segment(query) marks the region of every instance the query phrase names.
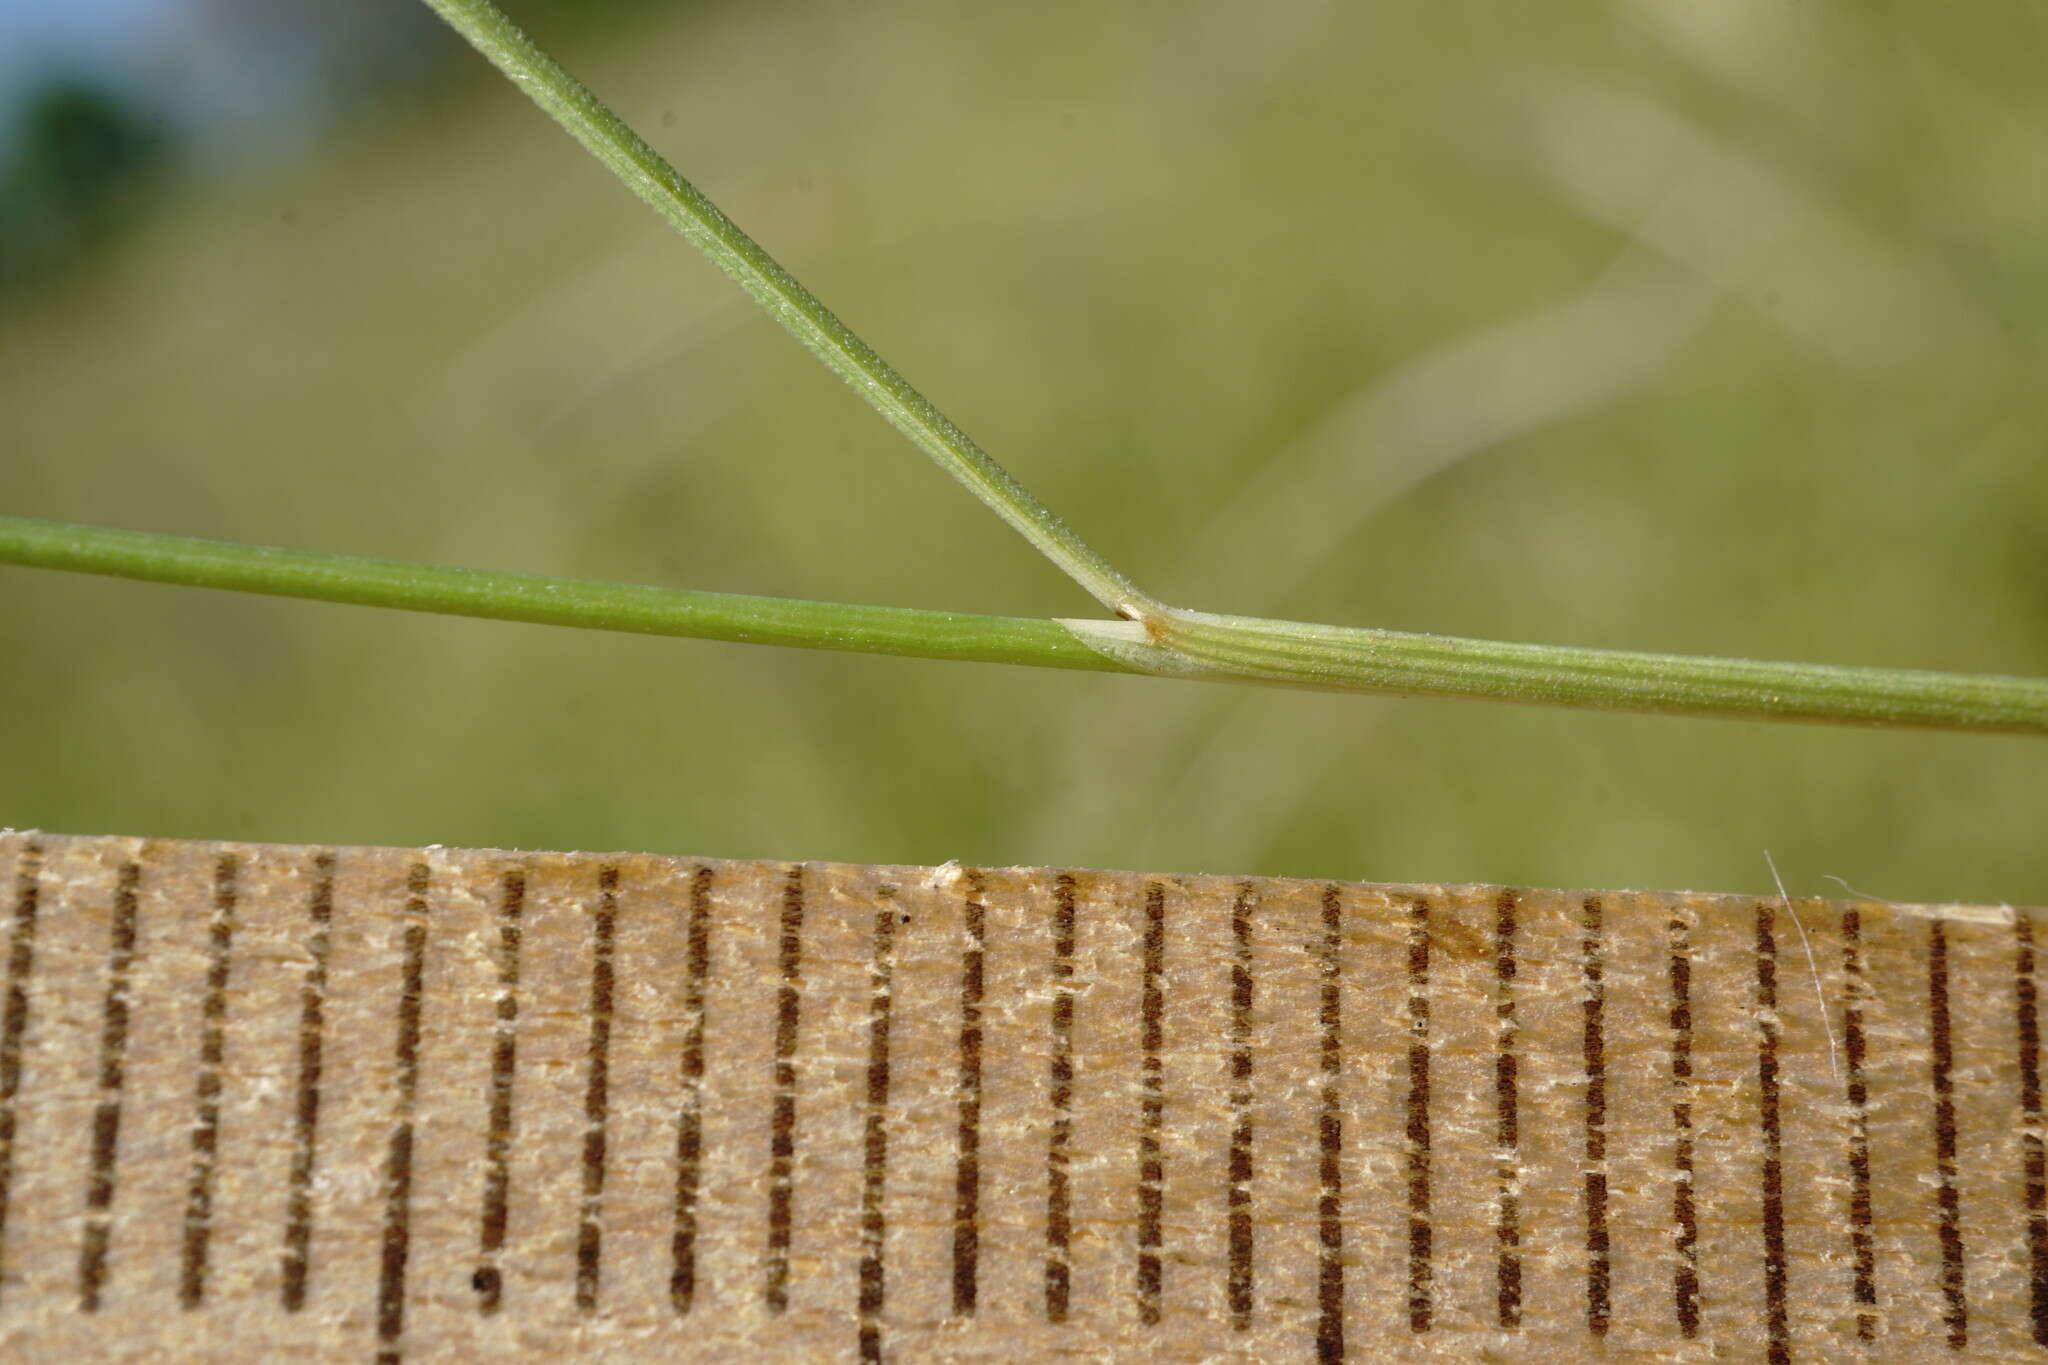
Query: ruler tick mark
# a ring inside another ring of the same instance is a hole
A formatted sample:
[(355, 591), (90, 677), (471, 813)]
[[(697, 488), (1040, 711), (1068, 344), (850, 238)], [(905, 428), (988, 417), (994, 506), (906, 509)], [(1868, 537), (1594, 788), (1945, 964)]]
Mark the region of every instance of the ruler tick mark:
[(894, 887), (880, 887), (873, 927), (870, 970), (869, 1049), (866, 1084), (860, 1241), (862, 1252), (858, 1275), (858, 1351), (863, 1365), (879, 1365), (883, 1358), (879, 1319), (885, 1303), (885, 1202), (888, 1141), (886, 1114), (890, 1090), (889, 1032), (892, 1003), (893, 944), (898, 912)]
[(1318, 1123), (1319, 1152), (1318, 1175), (1318, 1323), (1316, 1348), (1319, 1365), (1337, 1365), (1345, 1359), (1344, 1287), (1341, 1160), (1343, 1145), (1341, 1078), (1343, 1065), (1341, 995), (1342, 904), (1338, 887), (1326, 885), (1321, 898), (1322, 936), (1318, 952), (1321, 983), (1319, 1004), (1321, 1093)]
[(1672, 1203), (1674, 1232), (1673, 1308), (1682, 1337), (1691, 1340), (1697, 1338), (1700, 1322), (1697, 1215), (1694, 1201), (1693, 1028), (1691, 985), (1691, 938), (1687, 919), (1673, 914), (1667, 926), (1670, 1003), (1672, 1114), (1674, 1134)]
[(0, 1008), (0, 1292), (4, 1292), (6, 1231), (11, 1202), (18, 1118), (17, 1109), (28, 1015), (27, 987), (33, 971), (43, 849), (37, 841), (26, 840), (18, 855), (3, 1004)]
[(1064, 1324), (1069, 1314), (1071, 1285), (1071, 1192), (1069, 1172), (1073, 1098), (1074, 959), (1076, 942), (1076, 882), (1072, 874), (1063, 872), (1056, 877), (1052, 973), (1054, 988), (1051, 1028), (1050, 1099), (1052, 1113), (1047, 1152), (1047, 1195), (1045, 1297), (1047, 1321)]
[(2015, 1003), (2024, 1161), (2024, 1188), (2030, 1268), (2030, 1317), (2034, 1342), (2048, 1347), (2048, 1153), (2043, 1140), (2038, 993), (2036, 981), (2036, 945), (2033, 922), (2026, 914), (2017, 914), (2014, 923), (2016, 944)]
[(1408, 1087), (1406, 1101), (1407, 1189), (1409, 1218), (1407, 1307), (1410, 1331), (1419, 1334), (1431, 1330), (1433, 1315), (1433, 1232), (1431, 1217), (1430, 1030), (1429, 974), (1430, 962), (1430, 905), (1426, 898), (1410, 897), (1407, 945), (1407, 973), (1409, 988), (1409, 1046), (1407, 1056)]
[(781, 899), (778, 952), (779, 985), (774, 1040), (773, 1100), (771, 1110), (767, 1267), (764, 1300), (771, 1314), (787, 1311), (792, 1230), (793, 1168), (796, 1138), (797, 1054), (801, 1007), (802, 928), (805, 913), (802, 864), (789, 868)]
[(218, 1151), (232, 942), (238, 897), (239, 859), (233, 853), (220, 855), (215, 867), (213, 907), (208, 936), (208, 969), (202, 1007), (201, 1043), (195, 1093), (195, 1117), (190, 1139), (192, 1160), (187, 1189), (180, 1262), (180, 1304), (188, 1310), (200, 1307), (204, 1298), (212, 1224), (213, 1187)]
[(280, 1302), (287, 1312), (302, 1311), (307, 1297), (312, 1226), (312, 1188), (316, 1164), (324, 1043), (324, 1028), (336, 855), (323, 849), (313, 857), (314, 880), (308, 910), (311, 929), (307, 942), (308, 965), (301, 985), (293, 1130), (293, 1157), (288, 1179), (287, 1210), (281, 1266)]
[(1603, 938), (1603, 904), (1598, 897), (1587, 897), (1582, 904), (1581, 964), (1585, 993), (1583, 1005), (1583, 1056), (1585, 1084), (1583, 1145), (1587, 1267), (1587, 1329), (1597, 1338), (1605, 1338), (1611, 1322), (1611, 1277), (1607, 1158), (1607, 1078), (1605, 1054), (1605, 960)]
[(1252, 969), (1251, 914), (1255, 893), (1250, 882), (1241, 883), (1229, 911), (1232, 946), (1230, 1101), (1232, 1124), (1228, 1156), (1227, 1223), (1227, 1292), (1233, 1331), (1248, 1331), (1254, 1302), (1254, 1227), (1251, 1205), (1251, 1185), (1253, 1178), (1253, 1128), (1251, 1116), (1253, 1093), (1252, 1015), (1255, 989)]
[(1522, 1314), (1522, 1275), (1520, 1211), (1519, 1068), (1516, 1046), (1518, 1029), (1514, 988), (1517, 971), (1516, 942), (1518, 892), (1503, 889), (1495, 904), (1495, 991), (1496, 1003), (1495, 1114), (1496, 1178), (1496, 1315), (1499, 1326), (1510, 1331), (1519, 1327)]
[(471, 1279), (480, 1312), (488, 1314), (500, 1311), (504, 1279), (499, 1262), (509, 1226), (510, 1154), (513, 1132), (523, 917), (527, 886), (525, 870), (514, 868), (501, 875), (498, 920), (499, 935), (495, 955), (496, 981), (491, 1066), (488, 1083), (484, 1183), (479, 1219), (479, 1264)]
[(1161, 1260), (1164, 1166), (1161, 1139), (1164, 1111), (1163, 1064), (1163, 981), (1165, 934), (1165, 888), (1156, 882), (1146, 885), (1144, 903), (1145, 926), (1142, 940), (1140, 1013), (1141, 1055), (1138, 1157), (1137, 1291), (1140, 1322), (1154, 1326), (1160, 1321), (1164, 1271)]
[(139, 865), (131, 860), (123, 863), (118, 875), (108, 957), (108, 984), (103, 1004), (98, 1083), (100, 1098), (93, 1116), (90, 1173), (86, 1194), (86, 1216), (79, 1265), (79, 1298), (82, 1311), (97, 1312), (105, 1283), (126, 1071), (125, 1060), (130, 1018), (130, 976), (136, 947)]
[(1940, 1285), (1944, 1303), (1943, 1317), (1949, 1349), (1959, 1351), (1968, 1346), (1968, 1311), (1957, 1170), (1958, 1133), (1953, 1092), (1953, 1054), (1948, 945), (1943, 921), (1936, 919), (1929, 924), (1929, 1005), (1932, 1083), (1935, 1100), (1934, 1127), (1941, 1262)]
[(590, 1029), (586, 1058), (585, 1131), (582, 1158), (582, 1197), (577, 1244), (575, 1297), (579, 1312), (592, 1313), (597, 1307), (601, 1275), (602, 1229), (602, 1199), (606, 1176), (609, 1103), (609, 1046), (614, 1017), (614, 958), (616, 935), (618, 868), (607, 863), (599, 871), (599, 897), (592, 924), (592, 967), (589, 999)]
[(375, 1327), (380, 1345), (377, 1365), (396, 1365), (403, 1329), (407, 1270), (410, 1251), (410, 1199), (413, 1176), (414, 1119), (419, 1077), (429, 870), (424, 863), (413, 863), (408, 872), (402, 939), (403, 959), (395, 1051), (396, 1073), (396, 1111), (384, 1172), (385, 1209), (381, 1239)]
[(1759, 1035), (1759, 1117), (1762, 1139), (1761, 1196), (1767, 1344), (1770, 1365), (1787, 1365), (1790, 1361), (1780, 1107), (1780, 1026), (1777, 1011), (1777, 956), (1773, 909), (1769, 902), (1756, 903), (1755, 936), (1756, 1001)]
[(1857, 1308), (1857, 1337), (1867, 1344), (1876, 1340), (1877, 1308), (1868, 1086), (1866, 1069), (1868, 1046), (1862, 1018), (1868, 988), (1864, 973), (1861, 942), (1862, 923), (1860, 910), (1852, 906), (1843, 912), (1842, 927), (1845, 987), (1843, 1008), (1847, 1098), (1850, 1109), (1850, 1134), (1847, 1157), (1851, 1180), (1849, 1218), (1853, 1273), (1853, 1295)]
[(705, 1065), (706, 989), (710, 966), (710, 895), (714, 873), (708, 866), (699, 865), (692, 879), (686, 932), (687, 954), (684, 994), (685, 1031), (680, 1062), (682, 1088), (677, 1131), (677, 1168), (672, 1231), (670, 1297), (677, 1314), (687, 1314), (693, 1306), (696, 1280), (695, 1246), (702, 1152), (702, 1096)]
[(976, 1309), (978, 1284), (981, 1116), (983, 1080), (982, 1068), (985, 937), (985, 875), (972, 868), (964, 874), (968, 889), (963, 908), (967, 941), (962, 955), (957, 1075), (958, 1105), (952, 1252), (952, 1310), (955, 1315), (973, 1315)]

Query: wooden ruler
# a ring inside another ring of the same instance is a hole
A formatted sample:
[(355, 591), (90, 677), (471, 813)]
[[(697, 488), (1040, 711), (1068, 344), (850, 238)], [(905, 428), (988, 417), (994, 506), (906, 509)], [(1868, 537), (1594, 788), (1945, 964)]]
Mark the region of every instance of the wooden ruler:
[(230, 845), (0, 834), (0, 1357), (9, 1360), (1126, 1360), (2023, 1359), (2048, 1344), (2048, 1231), (2037, 979), (2048, 920), (2002, 908), (1298, 882), (1049, 870), (871, 867), (592, 855)]

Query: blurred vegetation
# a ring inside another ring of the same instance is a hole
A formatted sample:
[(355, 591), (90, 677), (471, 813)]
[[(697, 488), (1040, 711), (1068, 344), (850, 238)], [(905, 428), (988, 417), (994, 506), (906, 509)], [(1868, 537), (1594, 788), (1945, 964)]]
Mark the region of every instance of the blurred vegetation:
[[(1239, 4), (841, 7), (812, 2), (639, 10), (613, 29), (514, 12), (963, 425), (1149, 588), (1182, 605), (1508, 638), (2031, 674), (2048, 673), (2048, 335), (2047, 12), (2018, 0), (1938, 7), (1620, 1), (1606, 6)], [(0, 822), (62, 830), (249, 839), (639, 849), (745, 857), (1070, 864), (1341, 877), (1763, 890), (1770, 849), (1794, 891), (2048, 902), (2048, 755), (2028, 740), (1864, 732), (1317, 695), (621, 638), (225, 596), (5, 569), (0, 586)], [(1085, 611), (1078, 592), (907, 447), (478, 61), (459, 89), (327, 146), (290, 173), (196, 187), (62, 287), (0, 305), (0, 507), (23, 513), (375, 555), (733, 590), (1032, 614)]]
[(161, 173), (170, 141), (120, 98), (78, 79), (55, 79), (25, 100), (15, 136), (20, 145), (9, 165), (0, 168), (0, 290), (23, 287), (85, 259), (139, 211)]

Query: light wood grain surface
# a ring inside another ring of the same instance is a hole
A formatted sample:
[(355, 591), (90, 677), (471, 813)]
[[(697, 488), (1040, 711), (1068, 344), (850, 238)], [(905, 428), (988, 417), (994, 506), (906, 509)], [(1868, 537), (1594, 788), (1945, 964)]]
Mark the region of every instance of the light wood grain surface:
[(830, 1360), (1980, 1360), (2038, 1358), (2048, 1337), (2048, 1236), (2039, 1079), (2039, 912), (1640, 892), (1591, 893), (1018, 869), (874, 867), (615, 855), (234, 845), (10, 832), (0, 836), (0, 1360)]

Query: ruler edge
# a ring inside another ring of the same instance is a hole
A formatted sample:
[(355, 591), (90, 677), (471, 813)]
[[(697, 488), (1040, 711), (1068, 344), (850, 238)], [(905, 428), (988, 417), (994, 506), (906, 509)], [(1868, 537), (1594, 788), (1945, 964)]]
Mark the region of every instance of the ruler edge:
[(317, 849), (340, 855), (353, 854), (502, 858), (508, 860), (650, 860), (712, 868), (801, 866), (823, 872), (857, 873), (937, 888), (972, 869), (1023, 875), (1073, 873), (1094, 877), (1235, 888), (1246, 883), (1322, 888), (1332, 886), (1372, 895), (1418, 895), (1467, 899), (1509, 890), (1565, 898), (1594, 897), (1667, 898), (1695, 905), (1752, 905), (1765, 902), (1819, 908), (1874, 906), (1917, 919), (2009, 927), (2022, 918), (2048, 918), (2048, 906), (1962, 902), (1901, 902), (1870, 896), (1836, 897), (1658, 888), (1561, 888), (1485, 882), (1384, 882), (1353, 879), (1200, 872), (1165, 872), (1049, 864), (970, 864), (956, 859), (935, 865), (847, 862), (833, 859), (735, 858), (644, 851), (532, 849), (432, 844), (396, 845), (187, 838), (168, 836), (63, 833), (31, 827), (0, 826), (0, 839), (49, 840), (70, 843), (128, 842), (137, 846), (176, 845), (194, 849), (278, 854)]

